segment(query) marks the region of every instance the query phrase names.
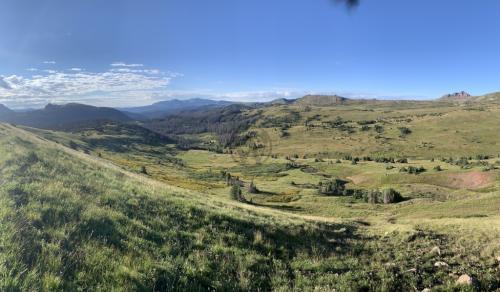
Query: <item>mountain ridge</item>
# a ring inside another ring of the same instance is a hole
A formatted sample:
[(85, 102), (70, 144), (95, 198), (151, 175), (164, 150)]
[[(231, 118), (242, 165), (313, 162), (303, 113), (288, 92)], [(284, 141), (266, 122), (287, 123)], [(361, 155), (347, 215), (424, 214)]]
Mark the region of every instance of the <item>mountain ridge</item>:
[(2, 104), (0, 104), (0, 116), (3, 115), (10, 115), (14, 113), (15, 112), (11, 110), (11, 109), (6, 106)]
[(129, 122), (133, 120), (123, 113), (115, 109), (108, 107), (98, 107), (76, 103), (70, 103), (62, 105), (58, 105), (49, 103), (42, 109), (25, 112), (15, 112), (11, 110), (5, 112), (9, 113), (1, 116), (0, 117), (0, 121), (18, 124), (26, 126), (49, 129), (60, 129), (68, 126), (74, 124), (100, 120), (106, 120), (118, 122)]
[(475, 99), (475, 97), (470, 94), (469, 93), (464, 91), (459, 91), (461, 92), (450, 93), (452, 94), (447, 94), (438, 99), (438, 100), (443, 101), (450, 101), (463, 102), (470, 101)]
[(295, 104), (304, 105), (325, 106), (341, 104), (345, 102), (350, 100), (350, 99), (337, 95), (306, 95), (294, 101)]
[(199, 98), (193, 98), (184, 100), (178, 99), (166, 100), (157, 102), (150, 105), (135, 107), (119, 108), (117, 109), (127, 114), (132, 117), (135, 117), (132, 115), (141, 115), (148, 118), (161, 118), (167, 115), (172, 114), (178, 113), (183, 111), (187, 111), (200, 109), (205, 107), (208, 108), (213, 108), (222, 107), (235, 103), (229, 101), (219, 100), (215, 100)]

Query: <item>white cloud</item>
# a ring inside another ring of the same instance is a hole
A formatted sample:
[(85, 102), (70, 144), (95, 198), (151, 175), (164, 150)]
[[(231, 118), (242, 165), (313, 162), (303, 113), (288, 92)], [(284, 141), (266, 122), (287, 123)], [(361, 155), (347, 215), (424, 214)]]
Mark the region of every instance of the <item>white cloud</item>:
[(110, 66), (115, 67), (142, 67), (145, 65), (141, 64), (129, 64), (122, 62), (116, 62), (111, 64), (110, 65)]
[(79, 72), (83, 70), (84, 69), (78, 68), (74, 67), (76, 68), (71, 68), (68, 70), (72, 71)]
[(184, 74), (178, 72), (174, 72), (168, 71), (164, 73), (162, 73), (169, 76), (173, 78), (182, 77), (184, 77)]
[(35, 72), (39, 70), (36, 68), (29, 68), (25, 70), (28, 70), (26, 71)]
[(296, 98), (304, 94), (290, 90), (282, 89), (278, 89), (276, 90), (252, 91), (246, 91), (234, 92), (222, 93), (220, 96), (226, 99), (237, 101), (268, 101), (281, 98)]
[(109, 71), (96, 73), (79, 71), (72, 71), (67, 73), (48, 70), (48, 74), (42, 75), (35, 75), (29, 78), (13, 75), (6, 77), (0, 75), (0, 103), (5, 103), (16, 106), (33, 106), (40, 105), (50, 102), (82, 102), (90, 99), (95, 100), (99, 100), (101, 104), (106, 104), (110, 105), (110, 102), (121, 100), (126, 103), (128, 98), (138, 98), (138, 96), (149, 96), (154, 92), (158, 92), (166, 89), (173, 77), (163, 74), (154, 75), (141, 73), (127, 72), (113, 72)]
[(160, 70), (156, 69), (137, 69), (123, 68), (119, 68), (117, 69), (111, 69), (110, 72), (130, 73), (137, 73), (142, 74), (140, 73), (149, 74), (153, 74), (153, 75), (162, 73)]
[(45, 72), (50, 74), (54, 74), (58, 72), (55, 70), (42, 70)]
[(5, 77), (0, 75), (0, 90), (10, 90), (11, 88), (10, 84), (5, 80)]
[(57, 63), (54, 61), (43, 61), (43, 64), (49, 64), (53, 65)]
[(175, 98), (178, 99), (203, 98), (217, 100), (226, 100), (238, 102), (265, 102), (281, 98), (292, 99), (298, 98), (308, 94), (308, 92), (294, 89), (281, 89), (273, 89), (257, 91), (238, 91), (218, 92), (210, 90), (166, 90), (162, 92), (157, 92), (151, 95), (151, 100), (153, 101), (166, 100)]

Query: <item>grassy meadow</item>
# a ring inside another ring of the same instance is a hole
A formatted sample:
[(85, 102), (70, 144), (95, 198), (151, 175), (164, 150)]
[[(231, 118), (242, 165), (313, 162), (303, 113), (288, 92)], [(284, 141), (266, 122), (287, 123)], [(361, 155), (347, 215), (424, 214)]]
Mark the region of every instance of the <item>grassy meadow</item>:
[[(0, 125), (0, 290), (13, 291), (35, 290), (46, 291), (212, 291), (420, 291), (428, 287), (435, 291), (494, 291), (500, 289), (500, 169), (500, 137), (497, 133), (500, 114), (500, 107), (493, 104), (458, 105), (435, 102), (390, 102), (349, 104), (329, 107), (278, 105), (248, 110), (249, 115), (258, 114), (259, 118), (247, 131), (265, 131), (270, 137), (270, 154), (255, 160), (239, 161), (233, 152), (239, 149), (252, 151), (247, 144), (216, 151), (177, 148), (174, 141), (135, 125), (107, 125), (64, 132)], [(334, 180), (344, 181), (346, 189), (362, 194), (389, 188), (402, 195), (400, 202), (388, 204), (367, 202), (362, 195), (320, 193), (323, 185)], [(475, 279), (473, 285), (458, 285), (457, 280), (464, 273)], [(235, 200), (231, 194), (235, 180), (241, 187), (241, 200)], [(213, 134), (188, 134), (207, 143), (215, 138)]]

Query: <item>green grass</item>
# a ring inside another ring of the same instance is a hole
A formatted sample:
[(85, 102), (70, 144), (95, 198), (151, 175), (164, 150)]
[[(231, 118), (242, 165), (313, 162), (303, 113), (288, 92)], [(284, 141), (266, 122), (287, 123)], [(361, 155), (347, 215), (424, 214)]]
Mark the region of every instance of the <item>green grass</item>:
[[(500, 109), (496, 104), (483, 104), (484, 111), (471, 111), (467, 107), (433, 102), (405, 103), (386, 103), (381, 102), (377, 103), (339, 105), (330, 107), (313, 107), (307, 112), (303, 107), (292, 105), (267, 107), (263, 109), (264, 120), (268, 117), (280, 116), (289, 111), (296, 111), (300, 113), (301, 119), (292, 125), (288, 131), (290, 135), (284, 139), (280, 137), (278, 128), (266, 128), (273, 141), (273, 152), (282, 156), (297, 154), (301, 156), (306, 154), (317, 155), (321, 153), (334, 157), (346, 154), (361, 156), (368, 155), (375, 156), (379, 155), (396, 157), (400, 156), (427, 159), (450, 155), (455, 157), (482, 154), (498, 155), (499, 150), (497, 146), (500, 141), (496, 131)], [(354, 133), (348, 133), (340, 130), (322, 126), (322, 122), (333, 121), (340, 116), (346, 123), (354, 129)], [(371, 130), (363, 131), (357, 122), (375, 120), (377, 125), (383, 126), (384, 132), (380, 134), (374, 131), (374, 125), (369, 125)], [(407, 127), (413, 132), (405, 137), (400, 137), (399, 127)], [(317, 115), (321, 117), (308, 124), (314, 126), (308, 130), (305, 125), (305, 120)]]
[[(478, 278), (484, 289), (499, 288), (498, 269), (492, 267), (491, 254), (485, 255), (466, 241), (460, 244), (451, 236), (428, 227), (390, 232), (382, 235), (355, 221), (332, 223), (311, 221), (282, 212), (235, 203), (216, 196), (173, 188), (121, 170), (101, 160), (38, 139), (24, 131), (0, 125), (0, 223), (0, 290), (42, 290), (53, 291), (86, 290), (96, 291), (165, 290), (298, 290), (408, 290), (413, 288), (438, 287), (449, 289), (454, 286), (454, 278), (450, 273), (466, 272)], [(437, 259), (447, 261), (451, 266), (441, 271), (432, 266)], [(440, 255), (429, 255), (429, 250), (436, 245), (447, 251)], [(467, 248), (467, 255), (456, 253), (461, 248)], [(414, 267), (417, 272), (406, 272)]]
[[(336, 226), (318, 227), (312, 224), (286, 222), (286, 228), (276, 219), (219, 207), (203, 206), (201, 194), (168, 190), (141, 183), (121, 172), (113, 171), (99, 165), (82, 162), (64, 151), (40, 146), (4, 130), (0, 148), (2, 152), (2, 180), (7, 182), (0, 188), (1, 207), (0, 290), (28, 290), (32, 289), (63, 290), (162, 290), (166, 289), (205, 290), (209, 289), (248, 290), (277, 288), (291, 285), (292, 277), (288, 262), (301, 253), (308, 254), (313, 247), (325, 245), (323, 235), (331, 233)], [(15, 141), (16, 153), (7, 153), (9, 141)]]
[[(159, 290), (166, 288), (181, 290), (363, 290), (387, 291), (412, 290), (430, 287), (440, 292), (460, 288), (453, 284), (461, 273), (476, 276), (483, 291), (499, 289), (500, 271), (496, 257), (500, 256), (500, 183), (498, 170), (483, 172), (479, 164), (467, 169), (439, 161), (440, 157), (474, 156), (478, 154), (496, 155), (499, 136), (494, 133), (500, 109), (495, 105), (485, 107), (485, 111), (470, 111), (465, 108), (438, 103), (380, 104), (376, 105), (364, 104), (319, 108), (308, 111), (292, 106), (275, 106), (263, 109), (264, 116), (286, 116), (289, 109), (300, 111), (301, 119), (288, 130), (290, 136), (281, 139), (278, 128), (266, 128), (273, 141), (273, 158), (261, 159), (262, 164), (243, 164), (231, 155), (198, 150), (180, 151), (166, 142), (144, 141), (143, 137), (150, 134), (133, 128), (113, 126), (73, 133), (66, 133), (29, 129), (33, 134), (7, 126), (1, 126), (0, 137), (0, 229), (0, 290), (23, 290), (34, 287), (39, 290)], [(348, 179), (350, 188), (373, 189), (394, 188), (403, 194), (405, 202), (388, 205), (369, 204), (353, 198), (320, 195), (315, 187), (319, 182), (335, 178)], [(240, 177), (246, 186), (252, 179), (260, 191), (256, 194), (243, 193), (250, 205), (231, 200), (221, 170)], [(376, 157), (410, 157), (410, 164), (393, 163), (390, 170), (385, 163), (335, 161), (346, 154)], [(307, 117), (321, 116), (310, 123), (320, 125), (324, 121), (333, 121), (340, 115), (354, 129), (354, 133), (317, 127), (307, 130), (303, 123)], [(362, 131), (358, 121), (376, 120), (385, 128), (379, 138), (373, 129)], [(417, 175), (399, 172), (400, 168), (408, 165), (425, 167), (426, 171)], [(287, 168), (286, 156), (300, 156), (295, 160), (303, 169)], [(398, 127), (409, 127), (412, 133), (402, 138)], [(435, 261), (446, 261), (449, 267), (434, 268)], [(146, 167), (148, 175), (138, 175), (142, 166)], [(76, 151), (69, 150), (70, 140), (77, 145)], [(430, 253), (435, 246), (440, 247), (441, 254)], [(36, 136), (60, 143), (42, 142)], [(200, 138), (214, 137), (205, 132)], [(433, 169), (438, 165), (444, 169), (439, 172)], [(491, 158), (488, 163), (493, 164), (499, 159)], [(484, 182), (477, 183), (477, 177), (484, 178)]]

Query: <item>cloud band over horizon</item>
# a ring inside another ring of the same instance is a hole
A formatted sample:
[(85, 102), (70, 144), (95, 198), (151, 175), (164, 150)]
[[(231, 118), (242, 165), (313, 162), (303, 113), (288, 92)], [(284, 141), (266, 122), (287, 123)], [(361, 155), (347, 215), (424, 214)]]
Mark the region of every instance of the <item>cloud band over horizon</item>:
[(166, 89), (173, 78), (182, 77), (180, 73), (165, 72), (155, 69), (130, 69), (132, 68), (143, 67), (138, 64), (113, 63), (110, 69), (103, 72), (88, 72), (76, 67), (61, 71), (55, 70), (45, 70), (41, 71), (35, 68), (30, 68), (30, 72), (44, 72), (39, 74), (28, 77), (16, 75), (0, 76), (0, 102), (15, 107), (38, 107), (49, 102), (65, 102), (72, 101), (79, 102), (94, 99), (98, 96), (103, 102), (110, 101), (116, 101), (119, 97), (125, 100), (129, 97), (148, 96)]

